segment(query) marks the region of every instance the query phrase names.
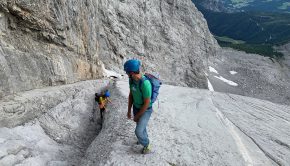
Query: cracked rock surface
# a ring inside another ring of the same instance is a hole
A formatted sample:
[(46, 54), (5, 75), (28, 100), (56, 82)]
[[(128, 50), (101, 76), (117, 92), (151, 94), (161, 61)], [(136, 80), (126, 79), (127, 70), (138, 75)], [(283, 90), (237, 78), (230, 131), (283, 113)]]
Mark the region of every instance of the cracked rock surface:
[(6, 166), (19, 164), (22, 165), (78, 165), (80, 159), (83, 155), (86, 149), (98, 134), (101, 128), (99, 117), (99, 111), (96, 107), (94, 99), (94, 92), (100, 92), (103, 88), (107, 88), (109, 82), (105, 80), (96, 80), (92, 81), (87, 81), (74, 84), (57, 87), (53, 87), (30, 91), (20, 94), (7, 102), (2, 100), (0, 103), (1, 116), (0, 121), (1, 126), (0, 131), (0, 165)]
[(134, 134), (135, 123), (133, 121), (126, 119), (127, 105), (119, 101), (125, 100), (128, 93), (128, 82), (117, 81), (118, 92), (116, 93), (118, 100), (113, 100), (118, 107), (110, 112), (101, 132), (89, 147), (82, 161), (82, 165), (231, 165), (235, 166), (240, 165), (264, 165), (268, 166), (277, 165), (289, 165), (290, 143), (288, 138), (289, 132), (289, 125), (290, 119), (289, 114), (290, 108), (287, 106), (276, 104), (266, 101), (241, 96), (188, 88), (164, 85), (162, 86), (159, 98), (159, 103), (155, 104), (151, 118), (148, 125), (149, 135), (152, 144), (153, 150), (152, 154), (144, 155), (140, 154), (142, 146), (136, 144), (137, 139)]
[[(77, 89), (74, 94), (62, 102), (57, 104), (33, 120), (29, 120), (23, 125), (17, 125), (9, 128), (5, 127), (0, 127), (0, 165), (126, 165), (189, 165), (193, 163), (197, 165), (267, 165), (288, 165), (290, 161), (290, 143), (288, 138), (290, 121), (289, 112), (289, 106), (276, 104), (267, 101), (235, 95), (182, 87), (163, 85), (157, 102), (154, 106), (154, 111), (148, 125), (148, 132), (153, 148), (153, 153), (146, 155), (140, 154), (142, 146), (136, 144), (137, 139), (134, 133), (135, 122), (126, 118), (127, 107), (128, 81), (119, 81), (110, 86), (112, 104), (108, 105), (102, 129), (98, 122), (99, 112), (93, 112), (94, 98), (92, 88), (99, 87), (105, 87), (109, 84), (100, 81), (89, 81), (63, 86)], [(60, 88), (55, 86), (54, 91)]]

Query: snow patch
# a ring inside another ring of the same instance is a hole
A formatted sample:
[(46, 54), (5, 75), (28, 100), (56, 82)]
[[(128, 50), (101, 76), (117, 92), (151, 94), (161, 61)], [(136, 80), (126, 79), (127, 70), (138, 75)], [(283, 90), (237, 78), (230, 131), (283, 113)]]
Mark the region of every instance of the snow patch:
[(207, 78), (208, 86), (209, 91), (214, 91), (213, 87), (209, 80)]
[(210, 72), (212, 72), (218, 74), (219, 74), (217, 70), (210, 66), (209, 67)]
[(234, 75), (238, 73), (235, 71), (230, 71), (230, 74)]
[(228, 84), (232, 86), (238, 86), (238, 84), (232, 81), (228, 80), (221, 76), (213, 76)]
[(105, 76), (107, 77), (111, 77), (122, 78), (122, 75), (114, 71), (108, 70), (103, 66), (105, 65), (102, 66)]

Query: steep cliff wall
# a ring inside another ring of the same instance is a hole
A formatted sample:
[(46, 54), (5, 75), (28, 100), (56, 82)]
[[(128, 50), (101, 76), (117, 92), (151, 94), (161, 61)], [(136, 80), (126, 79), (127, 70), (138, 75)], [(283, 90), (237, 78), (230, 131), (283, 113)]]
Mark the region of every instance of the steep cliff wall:
[(104, 0), (94, 1), (41, 0), (37, 2), (24, 0), (1, 0), (0, 5), (0, 97), (21, 91), (55, 85), (66, 84), (89, 79), (99, 78), (103, 75), (101, 70), (102, 62), (110, 69), (121, 73), (123, 63), (127, 58), (136, 57), (143, 60), (143, 66), (145, 71), (157, 71), (166, 82), (204, 88), (206, 87), (205, 74), (207, 67), (207, 56), (214, 55), (217, 47), (216, 42), (208, 30), (206, 22), (190, 0), (181, 1), (171, 0), (162, 0), (138, 1), (127, 0), (109, 1)]
[[(206, 71), (207, 61), (208, 56), (215, 54), (215, 51), (218, 46), (209, 31), (205, 20), (200, 12), (198, 11), (190, 0), (176, 1), (178, 0), (165, 0), (135, 1), (124, 0), (122, 1), (101, 1), (99, 9), (102, 15), (101, 19), (100, 36), (102, 37), (100, 41), (100, 56), (103, 61), (113, 69), (117, 70), (115, 64), (120, 62), (127, 57), (136, 57), (144, 61), (144, 71), (158, 71), (163, 79), (172, 84), (178, 84), (203, 88), (207, 86), (204, 72)], [(119, 68), (123, 67), (119, 64)]]
[(77, 1), (38, 1), (37, 3), (33, 1), (15, 0), (0, 1), (0, 78), (0, 97), (9, 94), (25, 90), (29, 90), (42, 87), (47, 86), (71, 83), (81, 80), (96, 78), (101, 76), (99, 59), (97, 58), (98, 54), (97, 29), (98, 17), (96, 17), (97, 6), (93, 3), (89, 4)]

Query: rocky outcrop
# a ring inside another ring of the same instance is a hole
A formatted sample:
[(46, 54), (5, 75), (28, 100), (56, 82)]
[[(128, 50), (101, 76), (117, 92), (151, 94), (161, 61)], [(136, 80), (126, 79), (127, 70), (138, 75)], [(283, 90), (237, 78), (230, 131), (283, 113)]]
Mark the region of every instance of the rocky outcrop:
[(205, 73), (207, 69), (207, 57), (214, 55), (218, 46), (209, 31), (205, 20), (202, 15), (194, 6), (190, 0), (182, 1), (168, 0), (156, 1), (108, 1), (104, 0), (96, 1), (53, 1), (46, 1), (42, 0), (37, 2), (20, 0), (5, 0), (0, 2), (0, 91), (0, 97), (22, 91), (54, 85), (73, 83), (78, 81), (103, 77), (102, 64), (108, 69), (118, 72), (122, 72), (122, 64), (126, 59), (134, 57), (142, 60), (144, 71), (155, 71), (160, 73), (162, 79), (173, 84), (178, 84), (206, 88)]

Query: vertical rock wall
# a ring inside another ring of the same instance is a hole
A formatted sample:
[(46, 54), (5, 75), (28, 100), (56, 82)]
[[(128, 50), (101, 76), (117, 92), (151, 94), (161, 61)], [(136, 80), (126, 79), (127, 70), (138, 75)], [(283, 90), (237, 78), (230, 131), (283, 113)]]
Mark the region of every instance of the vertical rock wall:
[(63, 1), (51, 0), (52, 1), (43, 0), (39, 1), (15, 0), (0, 1), (0, 78), (0, 97), (11, 93), (54, 85), (66, 84), (89, 79), (101, 77), (102, 73), (98, 56), (98, 22), (99, 18), (96, 16), (97, 6), (97, 2), (77, 1)]
[(114, 1), (102, 0), (95, 1), (89, 0), (82, 1), (72, 0), (41, 0), (36, 2), (29, 0), (1, 0), (0, 6), (0, 97), (22, 91), (48, 86), (72, 83), (82, 80), (93, 79), (102, 77), (102, 63), (108, 69), (123, 73), (122, 66), (125, 60), (133, 57), (141, 59), (143, 63), (143, 71), (156, 71), (166, 83), (204, 88), (208, 87), (205, 76), (207, 68), (207, 58), (215, 53), (218, 46), (209, 31), (205, 20), (190, 0), (152, 0), (148, 1), (126, 0), (118, 0)]
[[(115, 70), (121, 69), (121, 62), (130, 57), (140, 58), (143, 62), (144, 71), (156, 71), (160, 74), (162, 79), (169, 83), (203, 88), (207, 87), (205, 76), (207, 62), (207, 58), (214, 55), (218, 46), (209, 31), (205, 20), (200, 12), (198, 11), (190, 0), (157, 0), (143, 1), (122, 0), (118, 1), (102, 1), (99, 5), (99, 10), (102, 15), (101, 19), (100, 34), (100, 58), (109, 66)], [(118, 66), (115, 65), (117, 62)]]

